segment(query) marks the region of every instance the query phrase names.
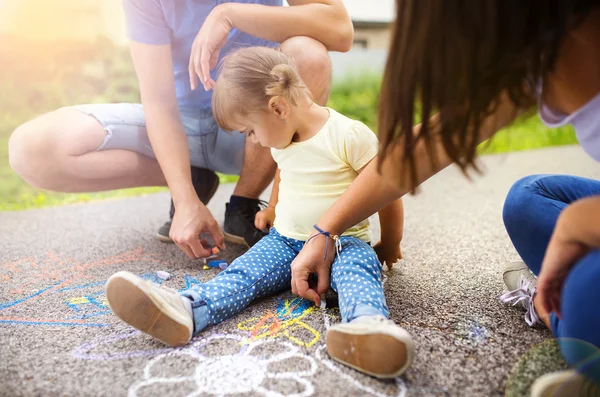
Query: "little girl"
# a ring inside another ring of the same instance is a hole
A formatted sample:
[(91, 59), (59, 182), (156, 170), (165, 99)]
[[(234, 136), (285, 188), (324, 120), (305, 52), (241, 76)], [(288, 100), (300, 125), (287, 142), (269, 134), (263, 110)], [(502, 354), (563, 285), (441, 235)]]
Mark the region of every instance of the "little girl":
[(214, 89), (213, 112), (220, 129), (244, 132), (263, 146), (272, 148), (272, 155), (278, 166), (269, 206), (256, 215), (256, 227), (270, 229), (270, 233), (213, 279), (179, 293), (169, 291), (128, 272), (115, 273), (107, 282), (106, 295), (112, 311), (125, 322), (172, 347), (184, 345), (207, 327), (219, 323), (241, 311), (255, 299), (289, 289), (291, 281), (291, 263), (315, 228), (321, 233), (314, 238), (329, 238), (329, 249), (335, 249), (337, 254), (331, 269), (331, 286), (338, 294), (342, 323), (330, 327), (326, 337), (327, 351), (333, 359), (375, 377), (390, 378), (398, 376), (409, 367), (415, 352), (410, 334), (390, 320), (382, 285), (382, 261), (390, 267), (400, 256), (403, 219), (402, 201), (398, 200), (379, 212), (383, 240), (372, 248), (368, 220), (359, 223), (338, 237), (319, 230), (315, 223), (347, 188), (366, 165), (377, 156), (378, 140), (369, 128), (330, 109), (316, 105), (288, 56), (276, 50), (263, 47), (244, 48), (229, 55), (223, 60), (221, 73)]

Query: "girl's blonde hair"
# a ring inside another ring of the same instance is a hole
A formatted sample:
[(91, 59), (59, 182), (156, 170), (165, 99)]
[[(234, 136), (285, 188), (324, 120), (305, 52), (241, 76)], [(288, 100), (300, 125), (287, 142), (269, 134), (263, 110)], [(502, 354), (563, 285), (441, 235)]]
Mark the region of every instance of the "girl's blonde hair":
[(260, 111), (265, 111), (271, 98), (278, 96), (283, 98), (295, 107), (302, 97), (310, 94), (299, 75), (291, 58), (278, 50), (266, 47), (250, 47), (238, 50), (224, 57), (220, 64), (221, 71), (215, 87), (212, 99), (212, 107), (215, 120), (220, 128), (227, 131), (235, 130), (233, 126), (237, 120), (238, 124), (245, 116)]

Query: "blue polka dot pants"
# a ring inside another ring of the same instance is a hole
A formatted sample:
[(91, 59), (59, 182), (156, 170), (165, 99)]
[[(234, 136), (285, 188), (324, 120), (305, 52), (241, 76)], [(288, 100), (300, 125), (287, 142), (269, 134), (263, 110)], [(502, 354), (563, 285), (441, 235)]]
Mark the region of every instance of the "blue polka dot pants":
[[(264, 237), (247, 252), (232, 263), (228, 268), (206, 283), (198, 284), (180, 293), (192, 300), (195, 326), (194, 334), (198, 333), (207, 326), (217, 324), (238, 313), (250, 304), (254, 299), (274, 294), (291, 288), (291, 263), (306, 242), (284, 237), (273, 228), (270, 233)], [(382, 267), (370, 245), (355, 237), (341, 237), (342, 249), (332, 265), (331, 286), (338, 294), (340, 311), (343, 322), (347, 322), (364, 315), (382, 315), (387, 318), (389, 314), (384, 295), (381, 275)]]

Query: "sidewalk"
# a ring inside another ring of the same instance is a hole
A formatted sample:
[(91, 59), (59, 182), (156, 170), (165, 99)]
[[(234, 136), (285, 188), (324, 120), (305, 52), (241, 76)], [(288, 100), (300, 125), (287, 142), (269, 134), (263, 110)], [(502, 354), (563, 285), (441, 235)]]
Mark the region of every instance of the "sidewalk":
[[(382, 383), (329, 361), (323, 344), (327, 325), (340, 319), (335, 307), (323, 311), (297, 299), (290, 292), (259, 301), (239, 315), (197, 337), (189, 347), (171, 350), (121, 324), (108, 310), (103, 291), (104, 281), (117, 270), (128, 270), (155, 280), (155, 271), (166, 270), (176, 276), (164, 285), (178, 289), (213, 278), (217, 270), (203, 271), (201, 265), (189, 259), (173, 245), (158, 242), (152, 237), (168, 214), (169, 197), (166, 193), (121, 200), (0, 214), (0, 358), (5, 365), (0, 365), (0, 396), (68, 395), (73, 396), (184, 396), (198, 391), (198, 395), (295, 396), (503, 396), (508, 383), (512, 395), (520, 395), (535, 375), (560, 366), (554, 344), (542, 341), (551, 336), (549, 331), (525, 326), (520, 309), (504, 306), (497, 300), (503, 289), (501, 271), (503, 264), (519, 258), (507, 238), (501, 219), (502, 202), (509, 188), (519, 177), (535, 173), (567, 173), (600, 179), (600, 166), (588, 158), (579, 147), (564, 147), (484, 157), (485, 174), (468, 183), (454, 166), (426, 182), (418, 196), (405, 198), (405, 238), (402, 246), (405, 259), (386, 275), (385, 289), (392, 318), (409, 331), (415, 340), (417, 355), (413, 366), (400, 380)], [(224, 205), (234, 186), (221, 186), (209, 207), (222, 222)], [(511, 371), (527, 351), (533, 353), (518, 364), (522, 370)], [(241, 253), (240, 247), (228, 253), (230, 257)]]

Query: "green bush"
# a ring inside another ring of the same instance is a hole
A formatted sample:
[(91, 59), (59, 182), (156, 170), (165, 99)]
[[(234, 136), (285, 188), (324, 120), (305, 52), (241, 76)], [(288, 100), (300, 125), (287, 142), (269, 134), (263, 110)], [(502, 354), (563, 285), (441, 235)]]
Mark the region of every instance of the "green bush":
[(360, 120), (371, 128), (375, 130), (376, 126), (378, 97), (379, 96), (380, 78), (374, 74), (368, 73), (368, 74), (348, 76), (344, 81), (333, 86), (328, 104), (328, 106), (345, 115), (353, 119)]

